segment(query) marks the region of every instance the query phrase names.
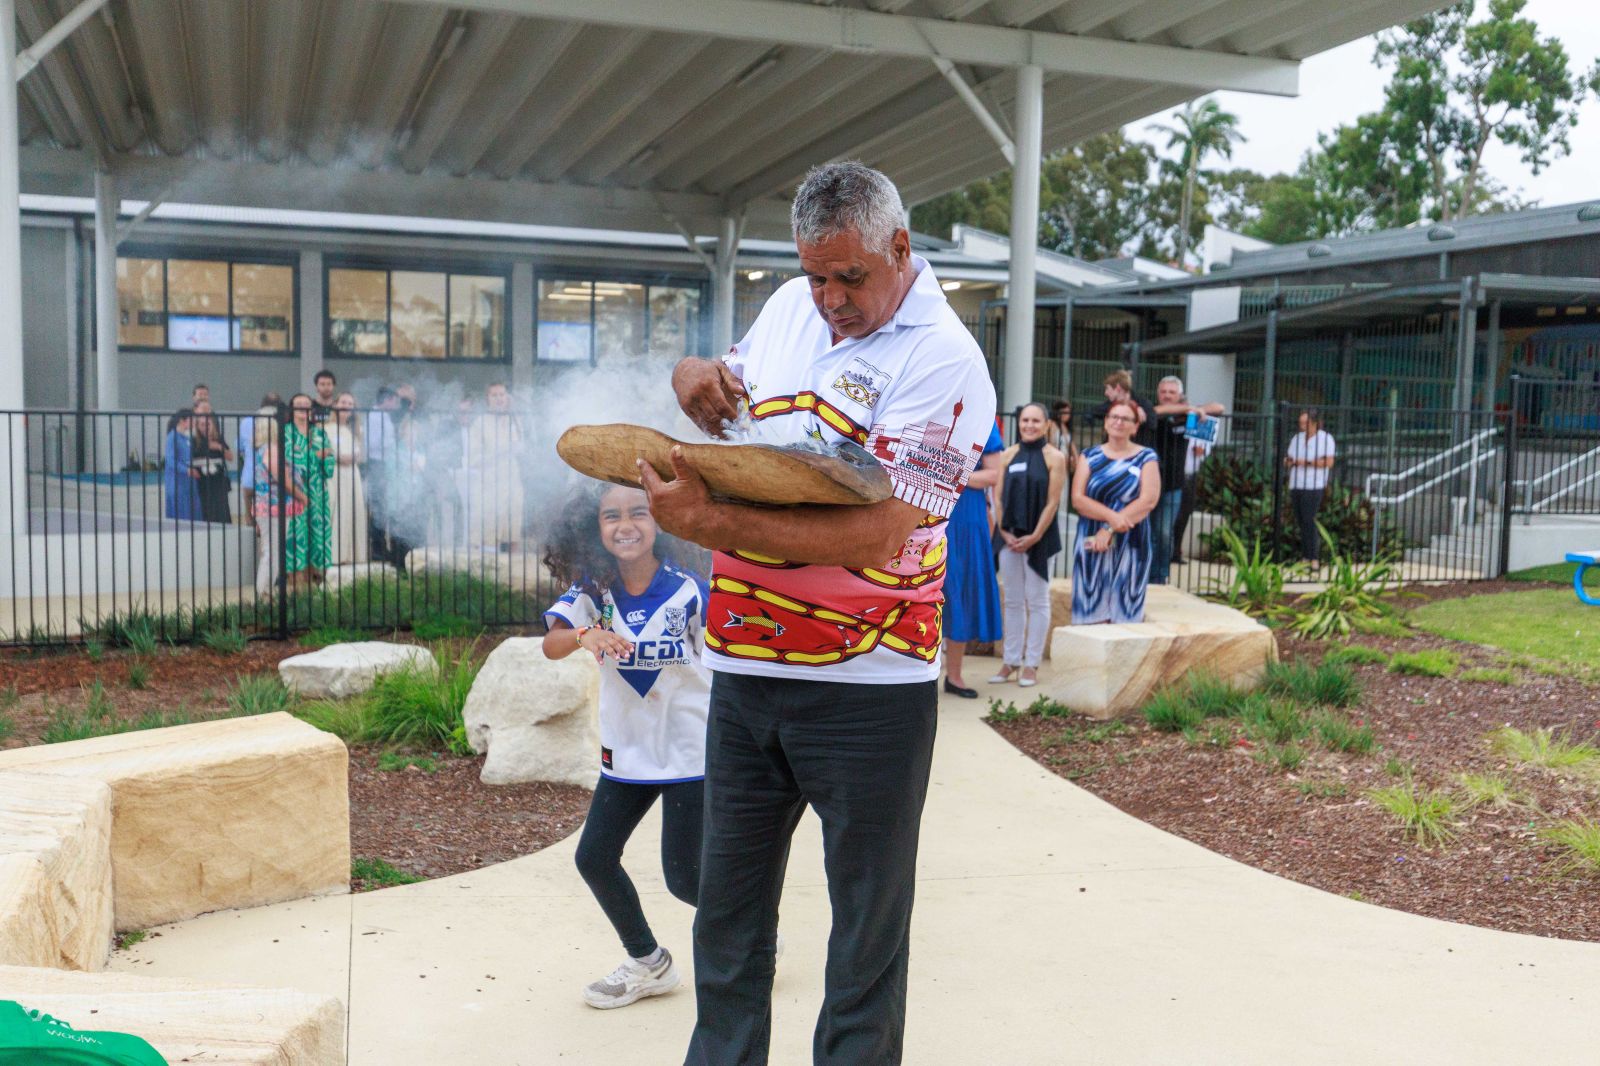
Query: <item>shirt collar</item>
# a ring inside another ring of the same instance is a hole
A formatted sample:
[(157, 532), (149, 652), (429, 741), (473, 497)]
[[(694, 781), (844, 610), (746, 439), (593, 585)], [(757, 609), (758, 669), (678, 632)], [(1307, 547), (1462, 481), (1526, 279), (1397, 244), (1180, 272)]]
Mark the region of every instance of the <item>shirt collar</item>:
[(877, 333), (890, 333), (902, 327), (933, 325), (948, 302), (928, 260), (912, 253), (911, 264), (917, 272), (914, 282), (894, 315)]

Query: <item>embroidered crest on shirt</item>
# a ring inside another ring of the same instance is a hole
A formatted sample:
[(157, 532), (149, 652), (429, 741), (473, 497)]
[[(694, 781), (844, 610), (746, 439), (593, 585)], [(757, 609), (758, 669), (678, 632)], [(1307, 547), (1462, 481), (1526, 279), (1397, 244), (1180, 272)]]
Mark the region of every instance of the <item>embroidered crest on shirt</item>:
[(884, 390), (892, 380), (892, 376), (857, 356), (832, 384), (832, 388), (856, 404), (870, 408), (878, 403)]
[(674, 637), (682, 636), (686, 630), (687, 624), (687, 610), (682, 607), (665, 607), (664, 612), (664, 621), (667, 634)]

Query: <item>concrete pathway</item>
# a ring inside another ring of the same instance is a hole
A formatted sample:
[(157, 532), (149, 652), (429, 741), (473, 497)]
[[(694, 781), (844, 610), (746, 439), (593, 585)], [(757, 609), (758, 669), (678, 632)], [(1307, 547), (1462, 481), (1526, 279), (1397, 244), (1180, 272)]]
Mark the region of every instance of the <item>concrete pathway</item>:
[[(1137, 821), (1033, 764), (981, 722), (986, 703), (945, 698), (922, 840), (906, 1056), (907, 1064), (1341, 1064), (1597, 1063), (1593, 1005), (1600, 1000), (1600, 946), (1495, 932), (1407, 915), (1320, 892), (1246, 867)], [(610, 1013), (584, 1007), (578, 990), (620, 961), (621, 950), (573, 868), (571, 839), (535, 855), (478, 872), (402, 888), (209, 916), (169, 928), (114, 959), (113, 969), (307, 989), (339, 995), (350, 1005), (351, 1066), (545, 1066), (552, 1063), (639, 1066), (679, 1063), (694, 1014), (690, 988)], [(816, 822), (808, 816), (796, 840), (780, 922), (787, 944), (775, 991), (772, 1064), (808, 1064), (829, 919)], [(691, 911), (664, 892), (656, 852), (658, 821), (642, 826), (627, 857), (658, 935), (689, 969)], [(992, 673), (992, 662), (975, 658), (968, 679)]]

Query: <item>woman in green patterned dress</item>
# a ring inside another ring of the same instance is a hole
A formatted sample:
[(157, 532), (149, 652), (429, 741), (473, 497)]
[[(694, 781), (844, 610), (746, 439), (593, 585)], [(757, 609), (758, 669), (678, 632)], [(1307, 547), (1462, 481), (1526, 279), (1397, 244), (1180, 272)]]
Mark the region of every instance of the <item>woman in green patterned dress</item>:
[(320, 582), (323, 572), (330, 564), (332, 553), (332, 538), (327, 481), (333, 475), (335, 463), (332, 447), (323, 430), (312, 423), (312, 400), (307, 394), (296, 394), (291, 401), (292, 420), (286, 431), (285, 457), (295, 471), (307, 497), (307, 504), (302, 513), (288, 520), (285, 569), (291, 577), (308, 570), (311, 580)]

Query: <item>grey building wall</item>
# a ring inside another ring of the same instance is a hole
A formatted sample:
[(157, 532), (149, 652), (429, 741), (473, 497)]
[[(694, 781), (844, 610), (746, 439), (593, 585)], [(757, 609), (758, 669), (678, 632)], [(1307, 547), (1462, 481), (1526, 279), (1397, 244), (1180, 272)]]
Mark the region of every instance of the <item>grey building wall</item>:
[(195, 383), (208, 385), (214, 409), (223, 412), (254, 411), (264, 391), (276, 390), (286, 397), (296, 391), (300, 364), (295, 356), (206, 355), (187, 353), (123, 351), (119, 353), (121, 402), (123, 410), (170, 412), (188, 404)]
[[(69, 245), (74, 232), (69, 228), (24, 227), (22, 234), (23, 285), (24, 406), (31, 407), (63, 408), (73, 406), (70, 313), (77, 286), (68, 286)], [(11, 407), (19, 398), (0, 398), (0, 405)]]

